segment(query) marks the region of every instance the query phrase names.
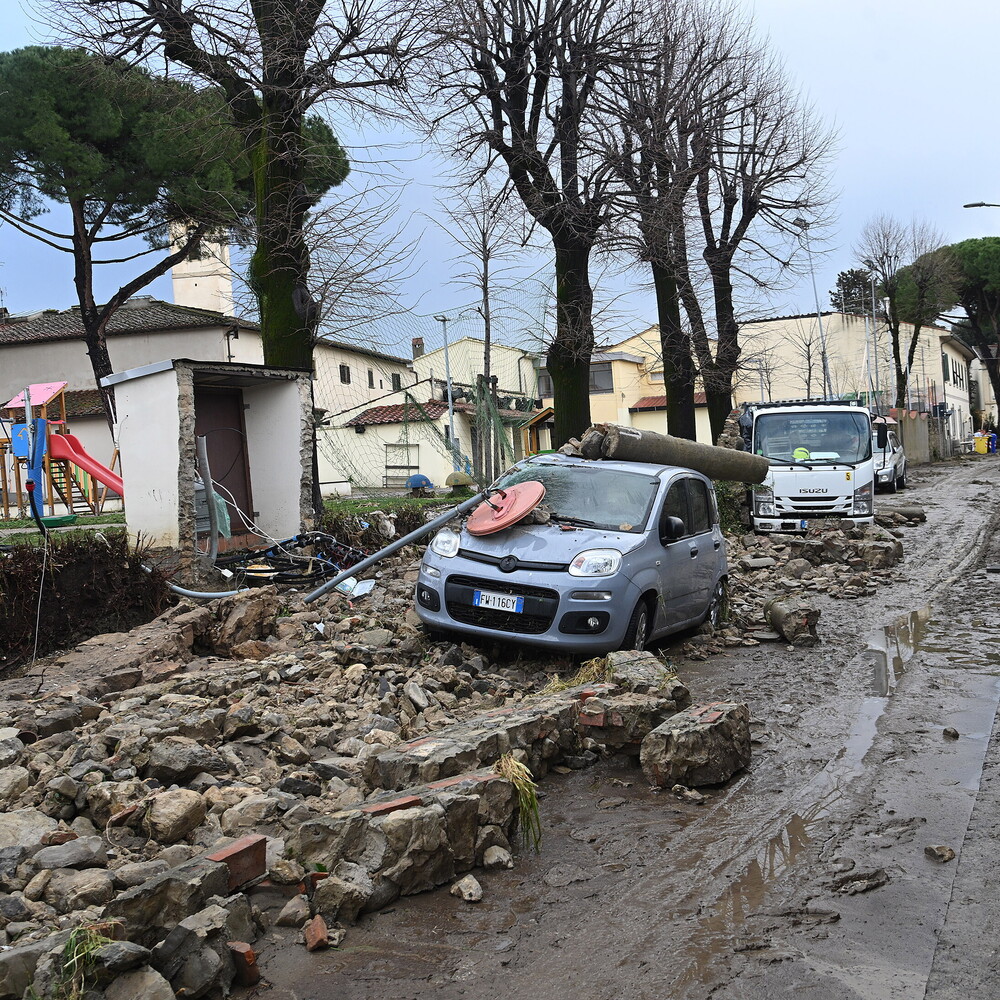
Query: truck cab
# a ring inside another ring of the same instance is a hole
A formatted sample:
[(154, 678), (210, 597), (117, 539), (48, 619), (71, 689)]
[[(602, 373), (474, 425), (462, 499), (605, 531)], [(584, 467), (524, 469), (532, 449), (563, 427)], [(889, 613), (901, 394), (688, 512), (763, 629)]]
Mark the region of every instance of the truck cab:
[(761, 532), (803, 532), (814, 521), (833, 518), (847, 519), (866, 525), (874, 520), (874, 473), (871, 413), (855, 401), (803, 401), (751, 404), (741, 419), (744, 440), (750, 450), (769, 459), (771, 468), (765, 481), (752, 489), (751, 518), (754, 530)]

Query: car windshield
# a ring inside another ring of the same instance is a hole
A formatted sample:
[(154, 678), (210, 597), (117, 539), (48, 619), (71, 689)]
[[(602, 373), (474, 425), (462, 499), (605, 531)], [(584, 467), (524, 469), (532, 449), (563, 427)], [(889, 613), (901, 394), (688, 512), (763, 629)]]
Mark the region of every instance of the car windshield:
[(594, 465), (528, 463), (514, 468), (497, 482), (497, 487), (504, 488), (526, 481), (540, 481), (546, 488), (544, 502), (556, 519), (563, 518), (569, 523), (578, 523), (605, 529), (637, 533), (643, 529), (660, 484), (659, 480), (647, 474), (625, 472)]
[(815, 465), (843, 463), (855, 464), (872, 457), (872, 441), (869, 418), (866, 413), (845, 411), (834, 412), (768, 413), (758, 417), (754, 425), (754, 452), (776, 461), (800, 462)]

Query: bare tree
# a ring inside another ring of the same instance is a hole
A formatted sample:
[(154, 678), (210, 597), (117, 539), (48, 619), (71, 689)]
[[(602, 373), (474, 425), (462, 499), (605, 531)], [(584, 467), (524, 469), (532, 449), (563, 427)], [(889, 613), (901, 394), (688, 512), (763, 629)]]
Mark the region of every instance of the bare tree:
[(381, 93), (402, 87), (410, 46), (411, 15), (402, 3), (367, 0), (299, 0), (293, 4), (283, 0), (50, 0), (52, 16), (64, 32), (110, 53), (143, 61), (159, 57), (188, 68), (193, 75), (222, 89), (251, 164), (254, 194), (253, 231), (254, 249), (249, 268), (251, 286), (258, 301), (266, 363), (310, 368), (318, 311), (308, 289), (309, 254), (305, 238), (306, 215), (322, 193), (347, 175), (347, 160), (328, 126), (310, 113), (330, 98), (358, 113), (379, 114)]
[(606, 132), (605, 156), (624, 190), (621, 197), (625, 226), (618, 226), (615, 243), (650, 265), (656, 298), (669, 428), (672, 435), (695, 439), (695, 368), (690, 337), (681, 319), (678, 271), (685, 273), (687, 202), (700, 170), (691, 152), (699, 122), (714, 117), (735, 97), (742, 82), (741, 58), (747, 47), (746, 22), (721, 3), (686, 0), (679, 3), (646, 9), (632, 39), (632, 60), (621, 68), (608, 90), (606, 112), (619, 126)]
[(791, 363), (792, 370), (797, 373), (803, 384), (803, 390), (806, 398), (812, 398), (814, 381), (823, 381), (822, 355), (822, 343), (816, 323), (811, 317), (808, 321), (800, 321), (793, 327), (787, 328), (785, 336), (792, 349), (794, 359)]
[(600, 157), (589, 152), (585, 139), (603, 125), (594, 103), (594, 93), (605, 87), (611, 72), (627, 58), (631, 11), (613, 0), (456, 0), (439, 9), (435, 31), (443, 46), (429, 87), (441, 110), (432, 125), (451, 123), (451, 146), (479, 164), (482, 173), (499, 163), (530, 218), (550, 235), (554, 252), (557, 320), (555, 337), (548, 349), (547, 364), (555, 396), (555, 436), (559, 443), (582, 432), (590, 423), (589, 367), (594, 341), (590, 260), (596, 239), (607, 221), (611, 202), (611, 180)]
[(477, 420), (479, 439), (479, 473), (485, 483), (491, 482), (500, 471), (505, 456), (509, 450), (504, 432), (500, 429), (491, 366), (491, 355), (493, 339), (494, 295), (496, 285), (511, 269), (508, 264), (515, 256), (520, 243), (503, 193), (493, 188), (484, 176), (470, 186), (460, 186), (452, 191), (449, 202), (443, 204), (445, 220), (435, 220), (458, 247), (463, 269), (456, 277), (457, 282), (475, 290), (478, 300), (475, 308), (482, 321), (484, 346), (481, 378), (475, 388), (481, 420)]
[[(713, 435), (718, 436), (731, 409), (733, 377), (740, 357), (739, 325), (736, 312), (735, 281), (747, 281), (759, 289), (766, 289), (775, 276), (790, 268), (796, 245), (793, 218), (806, 211), (813, 216), (812, 226), (824, 221), (816, 216), (828, 202), (824, 171), (835, 137), (791, 86), (782, 69), (765, 50), (747, 46), (739, 55), (743, 81), (737, 91), (722, 102), (721, 112), (698, 120), (691, 142), (692, 156), (698, 171), (694, 192), (698, 244), (708, 272), (711, 288), (710, 309), (703, 308), (691, 271), (692, 252), (684, 253), (685, 273), (678, 275), (681, 296), (691, 327), (693, 344), (706, 393)], [(709, 334), (708, 317), (714, 317), (714, 338)]]
[[(856, 256), (875, 277), (879, 287), (890, 337), (895, 375), (895, 406), (906, 406), (908, 384), (921, 329), (935, 320), (950, 297), (955, 276), (954, 264), (948, 253), (938, 253), (944, 242), (940, 233), (927, 223), (915, 220), (907, 225), (886, 214), (879, 214), (866, 223), (855, 249)], [(908, 336), (902, 333), (902, 323), (912, 324)]]

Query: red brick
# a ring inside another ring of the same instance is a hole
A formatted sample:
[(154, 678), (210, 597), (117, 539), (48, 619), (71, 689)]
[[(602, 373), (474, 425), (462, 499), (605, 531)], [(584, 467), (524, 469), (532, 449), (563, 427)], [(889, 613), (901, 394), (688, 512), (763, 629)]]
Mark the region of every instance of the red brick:
[(307, 950), (311, 952), (329, 947), (329, 938), (327, 926), (322, 916), (318, 914), (303, 927), (304, 940)]
[(229, 889), (232, 891), (264, 875), (266, 871), (266, 837), (258, 834), (242, 837), (226, 847), (209, 855), (208, 860), (225, 863), (229, 870)]
[(618, 712), (614, 710), (611, 714), (611, 726), (621, 727), (624, 725), (623, 716)]
[(227, 943), (235, 966), (235, 980), (239, 986), (254, 986), (260, 981), (260, 973), (254, 952), (250, 945), (244, 942), (236, 942), (232, 941)]
[(723, 713), (719, 711), (714, 711), (707, 714), (703, 715), (700, 721), (704, 724), (710, 724), (722, 718)]
[(581, 713), (579, 717), (579, 725), (602, 727), (605, 725), (605, 714), (603, 713), (597, 715)]
[(390, 812), (422, 805), (420, 797), (410, 795), (406, 796), (386, 802), (374, 804), (362, 807), (361, 811), (373, 816), (386, 814)]

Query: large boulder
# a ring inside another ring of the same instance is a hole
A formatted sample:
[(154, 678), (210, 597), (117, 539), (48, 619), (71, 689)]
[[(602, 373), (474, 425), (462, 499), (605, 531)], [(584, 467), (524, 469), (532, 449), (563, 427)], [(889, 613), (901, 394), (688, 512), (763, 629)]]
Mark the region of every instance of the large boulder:
[(0, 813), (0, 849), (31, 846), (38, 844), (43, 835), (55, 829), (58, 825), (56, 820), (35, 809), (27, 808)]
[(189, 789), (175, 789), (160, 793), (154, 797), (147, 810), (144, 821), (145, 826), (150, 836), (155, 840), (164, 844), (171, 844), (181, 840), (202, 823), (206, 815), (206, 804), (201, 794)]
[(751, 758), (749, 712), (746, 705), (720, 702), (690, 708), (673, 716), (648, 734), (643, 740), (640, 753), (640, 762), (647, 779), (655, 786), (670, 788), (677, 784), (693, 787), (717, 784), (727, 781), (738, 771), (748, 766)]

